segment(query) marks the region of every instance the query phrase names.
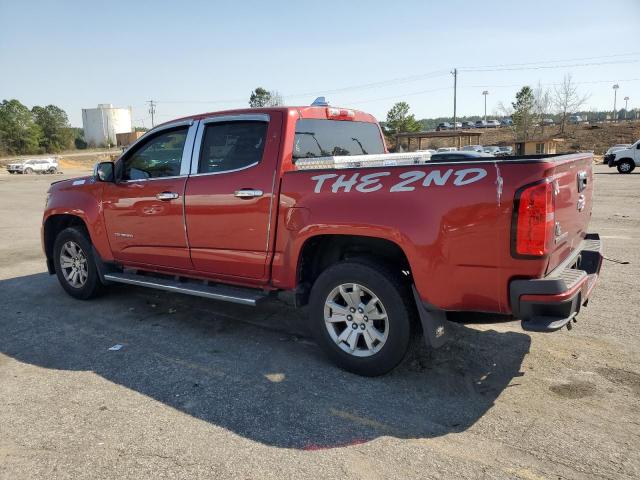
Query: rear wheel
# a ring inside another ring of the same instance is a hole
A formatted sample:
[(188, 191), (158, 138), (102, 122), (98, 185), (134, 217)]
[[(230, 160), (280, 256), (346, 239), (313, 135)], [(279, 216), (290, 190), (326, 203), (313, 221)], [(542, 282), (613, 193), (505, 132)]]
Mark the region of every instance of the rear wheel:
[(55, 167), (51, 167), (48, 169), (48, 173), (50, 174), (54, 174), (57, 173), (57, 168)]
[(88, 299), (96, 296), (103, 290), (103, 285), (100, 280), (91, 248), (91, 244), (85, 232), (77, 227), (69, 227), (58, 234), (54, 246), (54, 263), (57, 276), (61, 285), (69, 295), (79, 299)]
[(33, 173), (33, 169), (29, 167), (28, 167), (24, 169), (23, 173), (26, 174), (31, 174)]
[(635, 168), (635, 163), (630, 160), (623, 160), (618, 163), (617, 168), (618, 172), (622, 174), (627, 174), (632, 172)]
[(317, 279), (312, 289), (310, 299), (311, 327), (316, 340), (332, 360), (340, 367), (348, 371), (365, 376), (377, 376), (389, 372), (403, 360), (409, 348), (412, 334), (412, 319), (415, 311), (409, 288), (394, 272), (383, 266), (368, 262), (346, 261), (327, 268)]

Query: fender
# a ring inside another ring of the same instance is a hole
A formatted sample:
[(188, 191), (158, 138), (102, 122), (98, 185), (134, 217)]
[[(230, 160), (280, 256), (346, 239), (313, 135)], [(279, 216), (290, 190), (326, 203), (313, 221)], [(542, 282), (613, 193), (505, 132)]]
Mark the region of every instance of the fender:
[(102, 185), (91, 177), (77, 179), (53, 183), (49, 190), (47, 203), (43, 217), (43, 246), (44, 244), (44, 229), (49, 218), (58, 215), (71, 215), (79, 218), (84, 222), (95, 250), (103, 261), (113, 261), (113, 256), (105, 226), (101, 207)]

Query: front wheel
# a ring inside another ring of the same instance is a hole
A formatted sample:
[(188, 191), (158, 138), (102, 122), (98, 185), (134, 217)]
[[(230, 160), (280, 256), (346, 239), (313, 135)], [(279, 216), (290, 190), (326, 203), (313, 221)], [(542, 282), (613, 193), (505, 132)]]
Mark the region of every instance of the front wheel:
[(632, 172), (633, 171), (635, 167), (635, 163), (630, 160), (623, 160), (617, 165), (617, 169), (619, 173), (623, 174), (627, 174)]
[(310, 299), (311, 329), (320, 346), (338, 366), (348, 371), (365, 376), (377, 376), (389, 372), (403, 360), (409, 348), (412, 334), (413, 317), (415, 313), (409, 286), (391, 270), (381, 265), (351, 261), (345, 261), (327, 268), (317, 279), (312, 289)]
[(23, 173), (26, 174), (31, 174), (33, 173), (33, 169), (29, 167), (25, 169), (24, 169)]
[(75, 227), (69, 227), (59, 233), (55, 240), (53, 252), (55, 269), (59, 282), (66, 292), (73, 297), (80, 299), (87, 299), (95, 297), (102, 291), (103, 285), (100, 280), (88, 237), (84, 231)]

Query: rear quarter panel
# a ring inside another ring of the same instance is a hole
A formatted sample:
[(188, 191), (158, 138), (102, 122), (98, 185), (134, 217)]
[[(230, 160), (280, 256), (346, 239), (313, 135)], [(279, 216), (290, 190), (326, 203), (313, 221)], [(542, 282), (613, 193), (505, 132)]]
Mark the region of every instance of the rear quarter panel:
[[(273, 285), (282, 288), (295, 287), (299, 253), (305, 242), (316, 235), (326, 234), (371, 236), (390, 240), (402, 248), (410, 263), (415, 284), (422, 299), (441, 308), (452, 310), (503, 311), (506, 295), (501, 295), (500, 268), (508, 251), (504, 247), (509, 223), (502, 217), (509, 212), (500, 208), (499, 170), (494, 162), (470, 164), (459, 163), (424, 166), (333, 170), (297, 171), (284, 174), (281, 187), (276, 246), (273, 267)], [(363, 183), (369, 174), (380, 174), (374, 183)]]

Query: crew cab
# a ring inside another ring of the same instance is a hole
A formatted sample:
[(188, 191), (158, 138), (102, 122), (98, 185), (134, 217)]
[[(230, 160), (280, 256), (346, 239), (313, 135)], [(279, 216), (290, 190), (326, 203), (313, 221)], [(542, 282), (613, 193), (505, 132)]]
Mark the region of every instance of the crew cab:
[(52, 183), (43, 217), (42, 240), (49, 273), (56, 274), (65, 292), (78, 299), (94, 298), (110, 283), (126, 283), (254, 306), (273, 293), (288, 295), (297, 306), (308, 305), (310, 329), (320, 346), (340, 367), (359, 374), (372, 376), (386, 373), (403, 360), (414, 335), (422, 333), (428, 345), (437, 349), (449, 337), (448, 311), (479, 311), (516, 316), (526, 331), (554, 331), (571, 324), (594, 288), (601, 263), (599, 235), (588, 232), (593, 190), (592, 154), (491, 158), (479, 156), (458, 161), (431, 162), (420, 153), (388, 154), (380, 127), (370, 114), (326, 105), (238, 110), (197, 115), (163, 124), (145, 134), (114, 162), (98, 163), (93, 175)]
[(611, 153), (607, 153), (604, 157), (604, 162), (610, 167), (616, 167), (619, 173), (626, 174), (630, 173), (638, 166), (640, 166), (640, 139), (633, 144), (625, 148), (616, 149)]

